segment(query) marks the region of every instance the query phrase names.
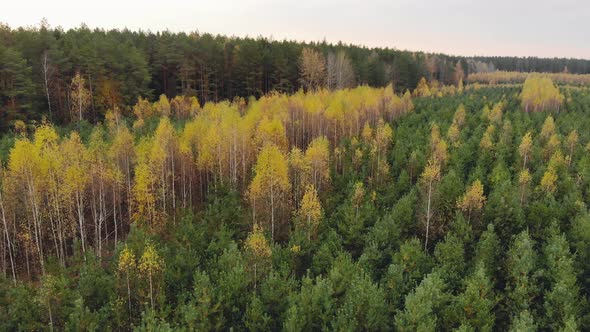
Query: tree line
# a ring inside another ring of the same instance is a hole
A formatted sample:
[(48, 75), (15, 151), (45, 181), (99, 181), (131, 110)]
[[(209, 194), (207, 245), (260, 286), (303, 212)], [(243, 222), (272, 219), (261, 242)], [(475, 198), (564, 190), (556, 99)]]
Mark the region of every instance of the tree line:
[[(90, 29), (84, 25), (74, 29), (52, 28), (45, 20), (36, 27), (12, 28), (6, 25), (0, 25), (0, 110), (1, 130), (6, 131), (16, 120), (40, 122), (44, 117), (60, 124), (72, 123), (74, 110), (82, 104), (90, 110), (85, 119), (94, 122), (102, 120), (106, 111), (118, 107), (125, 111), (136, 102), (138, 96), (152, 100), (163, 94), (170, 98), (180, 95), (196, 97), (203, 104), (210, 101), (232, 100), (236, 97), (259, 97), (273, 91), (293, 94), (300, 89), (319, 86), (333, 89), (365, 85), (380, 87), (392, 84), (397, 93), (415, 88), (422, 76), (431, 82), (438, 81), (443, 85), (455, 83), (466, 75), (495, 69), (527, 71), (560, 71), (567, 67), (573, 73), (589, 73), (588, 61), (571, 59), (469, 58), (383, 48), (370, 48), (344, 44), (310, 43), (262, 38), (240, 38), (194, 32), (183, 33)], [(86, 85), (87, 96), (76, 95), (75, 90)], [(536, 65), (522, 67), (522, 62)]]
[[(486, 72), (472, 73), (467, 80), (470, 83), (495, 84), (521, 84), (525, 82), (529, 76), (538, 75), (538, 72), (523, 72), (501, 71), (495, 71), (493, 72)], [(590, 84), (590, 75), (586, 74), (574, 74), (570, 73), (566, 71), (555, 73), (542, 72), (541, 75), (548, 78), (553, 82), (557, 84), (575, 86), (586, 86)]]

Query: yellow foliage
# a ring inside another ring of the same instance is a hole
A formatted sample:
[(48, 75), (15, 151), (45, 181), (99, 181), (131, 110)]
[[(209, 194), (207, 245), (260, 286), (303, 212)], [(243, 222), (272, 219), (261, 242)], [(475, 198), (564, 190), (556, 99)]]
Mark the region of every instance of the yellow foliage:
[[(35, 145), (39, 150), (43, 149), (47, 147), (54, 147), (57, 145), (59, 137), (57, 133), (53, 127), (49, 125), (44, 124), (36, 128), (34, 136)], [(79, 141), (79, 135), (75, 134), (75, 135)]]
[(326, 75), (326, 63), (322, 54), (310, 48), (304, 48), (300, 57), (299, 66), (302, 83), (307, 90), (315, 90), (324, 87)]
[(569, 148), (573, 150), (578, 143), (579, 139), (579, 134), (578, 136), (577, 130), (573, 129), (569, 134), (566, 140)]
[(105, 114), (105, 120), (109, 129), (113, 130), (118, 127), (121, 121), (121, 113), (119, 108), (115, 106), (113, 109), (108, 109)]
[(560, 149), (561, 144), (559, 136), (557, 134), (553, 134), (549, 139), (543, 151), (544, 156), (546, 160), (550, 158), (554, 153)]
[(182, 119), (186, 119), (193, 116), (197, 114), (200, 108), (199, 102), (197, 98), (193, 96), (189, 98), (190, 97), (184, 96), (176, 96), (170, 103), (171, 113), (177, 118)]
[(160, 256), (153, 245), (154, 244), (148, 243), (145, 248), (139, 262), (139, 269), (142, 273), (150, 275), (154, 275), (163, 271), (165, 267), (164, 260)]
[(430, 183), (438, 181), (440, 178), (440, 166), (439, 162), (435, 159), (430, 158), (432, 159), (429, 159), (421, 176), (422, 180), (426, 183)]
[(523, 169), (519, 174), (519, 176), (518, 181), (521, 186), (529, 184), (531, 181), (531, 176), (529, 171), (527, 170), (529, 169)]
[(158, 101), (154, 103), (153, 108), (156, 113), (157, 114), (161, 116), (166, 116), (167, 117), (171, 115), (171, 108), (170, 103), (166, 95), (162, 94), (160, 96)]
[(155, 194), (153, 190), (153, 184), (152, 180), (154, 176), (151, 173), (147, 164), (139, 164), (135, 169), (135, 179), (133, 188), (134, 208), (135, 212), (132, 219), (136, 222), (143, 222), (151, 224), (158, 221), (155, 203)]
[(153, 278), (163, 272), (165, 267), (164, 260), (160, 256), (154, 247), (151, 243), (147, 243), (139, 262), (139, 270), (142, 274), (142, 276), (147, 277), (149, 281), (149, 291), (150, 299), (152, 307), (154, 306), (153, 287)]
[(415, 90), (414, 91), (414, 96), (423, 97), (429, 97), (432, 95), (431, 90), (428, 84), (428, 83), (424, 77), (422, 77), (419, 82)]
[(68, 163), (65, 170), (65, 187), (71, 195), (78, 194), (76, 195), (81, 195), (90, 180), (88, 172), (88, 165), (84, 157), (86, 154), (86, 149), (81, 140), (79, 135), (75, 132), (72, 132), (70, 136), (69, 140), (65, 141), (61, 149)]
[(267, 213), (266, 218), (271, 223), (271, 235), (274, 241), (275, 211), (283, 202), (291, 188), (288, 171), (288, 166), (286, 157), (276, 145), (272, 144), (266, 144), (258, 155), (258, 159), (254, 169), (255, 175), (249, 187), (248, 195), (253, 206), (255, 213), (260, 210)]
[(532, 147), (532, 136), (530, 132), (527, 132), (523, 137), (519, 146), (519, 153), (520, 155), (523, 160), (523, 167), (526, 167), (526, 163), (531, 151)]
[(314, 185), (315, 188), (322, 190), (330, 183), (330, 165), (329, 154), (330, 152), (329, 143), (326, 137), (320, 137), (313, 140), (305, 151), (305, 162), (308, 166), (309, 174), (309, 182)]
[(482, 110), (481, 119), (484, 120), (489, 120), (491, 110), (490, 110), (488, 105), (486, 104)]
[(298, 212), (299, 219), (298, 228), (303, 229), (307, 229), (308, 237), (311, 238), (316, 234), (318, 227), (322, 217), (322, 209), (320, 201), (318, 195), (317, 191), (313, 185), (308, 185), (306, 189), (305, 193), (302, 199), (300, 208)]
[(141, 118), (135, 121), (134, 122), (132, 126), (135, 131), (142, 129), (144, 127), (145, 123), (144, 119)]
[(91, 96), (90, 92), (86, 87), (86, 82), (82, 75), (78, 71), (72, 79), (70, 86), (70, 101), (71, 113), (72, 119), (77, 119), (81, 121), (86, 110), (90, 104), (91, 100)]
[(14, 123), (14, 129), (16, 134), (22, 135), (26, 134), (26, 125), (24, 121), (20, 120), (16, 120)]
[(548, 163), (548, 167), (549, 167), (556, 170), (565, 165), (566, 163), (566, 159), (560, 150), (558, 150), (553, 153)]
[(561, 106), (564, 100), (564, 97), (559, 90), (547, 76), (535, 75), (531, 75), (525, 80), (521, 95), (521, 102), (525, 112), (536, 112), (548, 110), (555, 110), (559, 112)]
[(460, 131), (459, 127), (456, 123), (452, 123), (447, 132), (447, 136), (449, 140), (453, 145), (457, 145), (459, 141)]
[(375, 138), (374, 140), (378, 151), (382, 154), (386, 153), (389, 147), (392, 143), (393, 131), (390, 126), (381, 119), (378, 122), (377, 127), (375, 133)]
[(137, 265), (135, 254), (126, 245), (125, 247), (121, 252), (119, 256), (119, 258), (117, 266), (118, 271), (122, 273), (129, 274), (136, 269)]
[(502, 119), (502, 107), (503, 107), (502, 103), (497, 103), (488, 114), (488, 118), (490, 122), (497, 124), (501, 123)]
[(573, 74), (565, 72), (553, 73), (546, 73), (538, 74), (540, 73), (498, 71), (492, 71), (488, 72), (469, 73), (469, 81), (472, 85), (481, 83), (488, 84), (519, 84), (525, 82), (525, 80), (531, 76), (537, 76), (541, 75), (548, 78), (557, 83), (572, 85), (586, 85), (590, 84), (590, 75), (586, 74)]
[(573, 158), (573, 154), (575, 149), (579, 142), (579, 136), (576, 130), (575, 129), (570, 132), (570, 133), (566, 139), (569, 150), (568, 161), (568, 165), (570, 165)]
[(467, 190), (464, 195), (460, 198), (458, 202), (458, 206), (462, 211), (467, 212), (470, 216), (472, 212), (481, 210), (486, 200), (486, 198), (483, 192), (483, 185), (479, 180), (475, 180), (472, 184)]
[(261, 227), (257, 224), (255, 224), (252, 232), (248, 236), (245, 243), (246, 250), (252, 254), (256, 259), (263, 259), (271, 257), (272, 252), (271, 248), (265, 236)]
[(362, 135), (361, 135), (363, 140), (366, 144), (370, 144), (371, 140), (372, 142), (373, 135), (373, 131), (369, 123), (367, 121), (364, 126), (362, 131)]
[(557, 175), (555, 169), (551, 167), (549, 167), (542, 177), (540, 185), (541, 190), (547, 193), (554, 193), (556, 189)]
[(294, 200), (297, 201), (299, 200), (304, 189), (309, 180), (310, 167), (305, 158), (303, 153), (300, 149), (295, 147), (291, 151), (288, 156), (289, 176), (292, 182), (292, 188), (294, 191)]
[(254, 274), (254, 287), (256, 287), (258, 276), (263, 269), (268, 266), (272, 254), (272, 250), (265, 236), (261, 227), (256, 223), (246, 239), (245, 242), (245, 249), (248, 254), (250, 262), (248, 269), (253, 268)]
[(143, 99), (140, 95), (140, 97), (138, 97), (138, 101), (133, 107), (133, 112), (138, 119), (138, 120), (142, 120), (151, 117), (155, 115), (154, 112), (152, 105), (147, 99)]
[(355, 169), (358, 169), (360, 166), (364, 157), (364, 153), (362, 149), (358, 148), (356, 148), (354, 152), (353, 159), (353, 164), (355, 167)]
[(288, 170), (285, 156), (283, 154), (276, 145), (271, 144), (264, 147), (259, 154), (255, 169), (255, 176), (250, 186), (250, 193), (255, 195), (262, 194), (270, 189), (287, 190), (290, 188), (288, 177)]
[(444, 165), (446, 162), (448, 158), (448, 146), (446, 142), (446, 141), (441, 139), (436, 145), (432, 154), (432, 158), (434, 158), (439, 164), (440, 165)]
[(555, 134), (555, 123), (553, 118), (550, 114), (545, 120), (540, 135), (541, 139), (545, 141)]
[(453, 117), (453, 123), (457, 125), (460, 129), (465, 124), (466, 110), (463, 104), (460, 104), (455, 113)]
[(495, 129), (494, 125), (489, 125), (486, 130), (480, 141), (480, 148), (485, 151), (489, 151), (493, 148), (494, 144), (493, 141), (493, 137), (495, 130)]
[(258, 147), (261, 148), (267, 144), (273, 144), (280, 148), (283, 152), (287, 150), (288, 144), (285, 132), (285, 129), (281, 121), (277, 118), (270, 119), (266, 117), (264, 117), (257, 127), (255, 140)]
[(354, 188), (352, 198), (352, 204), (354, 208), (359, 209), (364, 199), (365, 193), (364, 185), (363, 182), (356, 182), (354, 186)]

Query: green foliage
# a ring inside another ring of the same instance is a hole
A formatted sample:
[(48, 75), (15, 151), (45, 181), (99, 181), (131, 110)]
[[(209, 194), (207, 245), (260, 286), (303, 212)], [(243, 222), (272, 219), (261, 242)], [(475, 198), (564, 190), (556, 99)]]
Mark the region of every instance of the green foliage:
[(493, 291), (493, 286), (486, 269), (483, 264), (478, 264), (473, 274), (465, 281), (465, 291), (458, 297), (458, 304), (462, 311), (462, 321), (469, 324), (479, 331), (493, 331), (495, 318), (493, 312), (496, 300)]
[(425, 277), (418, 287), (406, 297), (404, 311), (399, 313), (395, 318), (396, 327), (400, 331), (434, 331), (440, 328), (441, 320), (441, 313), (449, 297), (445, 293), (445, 285), (438, 273), (434, 273)]
[[(590, 105), (588, 88), (558, 87), (566, 98), (560, 112), (549, 121), (545, 112), (522, 113), (519, 86), (465, 87), (463, 92), (441, 93), (429, 83), (430, 97), (412, 97), (413, 110), (386, 118), (393, 133), (374, 147), (383, 91), (366, 88), (309, 94), (267, 96), (258, 101), (210, 104), (183, 118), (172, 118), (167, 129), (178, 142), (153, 144), (160, 119), (157, 113), (145, 118), (142, 128), (128, 129), (112, 124), (94, 126), (91, 118), (77, 125), (46, 130), (29, 140), (26, 132), (4, 137), (0, 149), (6, 172), (0, 180), (0, 250), (4, 275), (0, 277), (0, 330), (64, 330), (228, 330), (473, 331), (581, 331), (590, 330), (590, 219), (587, 212), (590, 196), (589, 119), (585, 113)], [(293, 160), (289, 159), (280, 209), (274, 217), (280, 228), (273, 244), (270, 229), (254, 229), (254, 220), (262, 220), (271, 188), (259, 185), (257, 206), (250, 205), (247, 192), (259, 150), (255, 132), (240, 137), (240, 133), (259, 126), (258, 116), (267, 116), (284, 125), (283, 144), (278, 153), (286, 155), (287, 148), (307, 146), (316, 133), (328, 128), (329, 153), (322, 154), (322, 188), (302, 205), (305, 187), (315, 180), (304, 164), (301, 178), (294, 178)], [(224, 37), (198, 36), (195, 42), (170, 33), (167, 47), (157, 52), (173, 54), (175, 37), (183, 40), (183, 53), (195, 45), (207, 45), (199, 57), (226, 51), (234, 55), (239, 77), (247, 77), (251, 62), (264, 61), (256, 57), (264, 40), (237, 39), (219, 46)], [(84, 176), (86, 254), (82, 253), (75, 196), (62, 189), (62, 172), (78, 154), (61, 152), (62, 142), (68, 142), (73, 128), (81, 131), (79, 149), (89, 155), (79, 173)], [(125, 199), (137, 182), (138, 162), (147, 173), (145, 188), (155, 185), (153, 210), (161, 225), (156, 228), (129, 222), (137, 201)], [(359, 103), (359, 124), (368, 123), (366, 132), (344, 137), (346, 131), (355, 129), (357, 118), (345, 116), (320, 128), (308, 109), (323, 109), (335, 100), (343, 105)], [(377, 85), (383, 83), (382, 53), (365, 60), (365, 50), (348, 54), (354, 70), (364, 72), (360, 80)], [(431, 123), (438, 123), (442, 139), (449, 139), (445, 163), (432, 163)], [(262, 71), (255, 70), (251, 80), (236, 82), (234, 94), (263, 94)], [(410, 85), (419, 79), (414, 61), (399, 53), (392, 61), (407, 71), (397, 84)], [(274, 86), (289, 91), (298, 87), (297, 66), (283, 60), (275, 66), (293, 66)], [(428, 204), (426, 168), (433, 183), (429, 241), (425, 251), (425, 214)], [(235, 117), (200, 124), (210, 126), (219, 137), (206, 137), (191, 117), (222, 118), (231, 113)], [(288, 41), (281, 48), (272, 42), (268, 49), (285, 51), (285, 59), (297, 59), (301, 50)], [(210, 99), (217, 86), (197, 87), (191, 83), (180, 87)], [(179, 65), (173, 59), (160, 54), (154, 68)], [(493, 122), (495, 130), (489, 132), (489, 150), (481, 150), (480, 141)], [(176, 89), (154, 77), (154, 92)], [(558, 152), (546, 156), (547, 146), (555, 134), (564, 142), (550, 148)], [(121, 132), (128, 132), (129, 151), (119, 147)], [(444, 135), (452, 124), (460, 129), (455, 141)], [(204, 77), (212, 78), (220, 63), (213, 61)], [(100, 177), (96, 167), (106, 159), (104, 170), (109, 176)], [(161, 161), (162, 147), (176, 157)], [(83, 62), (98, 74), (96, 59)], [(531, 132), (530, 140), (521, 150), (521, 139)], [(64, 245), (56, 234), (63, 225)], [(463, 118), (455, 115), (462, 104), (465, 110)], [(92, 240), (101, 234), (101, 250)], [(68, 36), (93, 33), (73, 30)], [(575, 129), (579, 138), (565, 139)], [(13, 281), (11, 255), (16, 259)], [(43, 212), (36, 219), (34, 204)], [(116, 220), (118, 240), (113, 240)], [(171, 113), (177, 102), (169, 101)], [(208, 149), (196, 148), (206, 141)], [(331, 46), (308, 46), (322, 50)], [(32, 182), (26, 174), (36, 174)]]
[(544, 248), (546, 270), (546, 276), (551, 286), (545, 292), (545, 301), (544, 306), (547, 317), (547, 324), (556, 328), (564, 328), (569, 325), (575, 324), (580, 311), (579, 298), (579, 288), (577, 284), (576, 275), (573, 256), (570, 252), (568, 243), (564, 235), (553, 234), (548, 240)]
[(466, 266), (465, 262), (466, 260), (464, 246), (462, 241), (452, 233), (448, 233), (444, 240), (438, 243), (435, 249), (434, 254), (437, 262), (436, 265), (440, 275), (448, 286), (452, 289), (456, 289), (463, 278), (463, 274), (465, 271)]
[(538, 291), (535, 286), (535, 281), (536, 277), (535, 272), (538, 263), (534, 243), (527, 231), (524, 231), (516, 236), (508, 251), (507, 261), (506, 262), (508, 298), (508, 305), (514, 318), (524, 310), (528, 310), (534, 302), (534, 299)]
[(374, 284), (366, 274), (361, 273), (354, 276), (350, 282), (349, 287), (346, 291), (342, 305), (337, 311), (333, 327), (337, 330), (361, 330), (365, 331), (386, 330), (388, 327), (388, 317), (384, 291), (378, 285)]
[(315, 281), (307, 276), (302, 279), (301, 289), (299, 293), (294, 293), (290, 298), (290, 305), (285, 322), (284, 329), (288, 331), (315, 330), (321, 330), (329, 327), (334, 315), (333, 290), (331, 282), (327, 279), (318, 277)]

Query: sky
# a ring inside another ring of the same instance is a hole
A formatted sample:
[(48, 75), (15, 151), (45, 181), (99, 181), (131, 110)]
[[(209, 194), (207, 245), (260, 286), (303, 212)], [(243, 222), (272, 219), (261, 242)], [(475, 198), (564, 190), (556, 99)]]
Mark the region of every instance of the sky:
[(45, 17), (51, 26), (60, 26), (65, 29), (77, 27), (84, 23), (91, 27), (157, 31), (161, 30), (206, 32), (232, 36), (271, 37), (276, 40), (321, 41), (350, 43), (372, 47), (383, 47), (460, 55), (565, 57), (590, 59), (590, 0), (366, 0), (361, 1), (343, 0), (206, 0), (76, 0), (6, 0), (0, 11), (0, 21), (14, 27), (36, 25)]

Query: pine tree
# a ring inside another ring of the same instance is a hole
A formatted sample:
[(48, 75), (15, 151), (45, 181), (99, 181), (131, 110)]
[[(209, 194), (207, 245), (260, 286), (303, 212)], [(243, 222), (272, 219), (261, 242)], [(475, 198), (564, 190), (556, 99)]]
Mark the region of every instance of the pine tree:
[(546, 325), (555, 328), (564, 328), (569, 325), (576, 324), (578, 317), (580, 308), (579, 303), (579, 288), (577, 284), (577, 273), (574, 267), (574, 261), (573, 256), (570, 252), (569, 244), (565, 236), (555, 234), (550, 236), (544, 248), (545, 262), (547, 270), (547, 277), (551, 286), (546, 290), (544, 295), (545, 301), (544, 306), (547, 317)]
[(445, 286), (443, 281), (439, 274), (435, 272), (426, 276), (415, 290), (407, 296), (406, 295), (404, 310), (395, 316), (396, 326), (399, 331), (434, 331), (440, 328), (441, 311), (444, 306), (446, 301)]
[(535, 272), (537, 268), (537, 255), (534, 247), (534, 243), (527, 230), (517, 235), (514, 240), (509, 249), (506, 265), (507, 277), (508, 303), (512, 317), (520, 317), (525, 310), (529, 310), (534, 303), (537, 290), (535, 288)]
[(458, 297), (459, 305), (462, 309), (462, 322), (467, 323), (479, 331), (493, 331), (495, 318), (493, 313), (493, 309), (496, 300), (493, 291), (493, 286), (484, 266), (480, 262), (472, 275), (468, 277), (465, 283), (465, 291)]

